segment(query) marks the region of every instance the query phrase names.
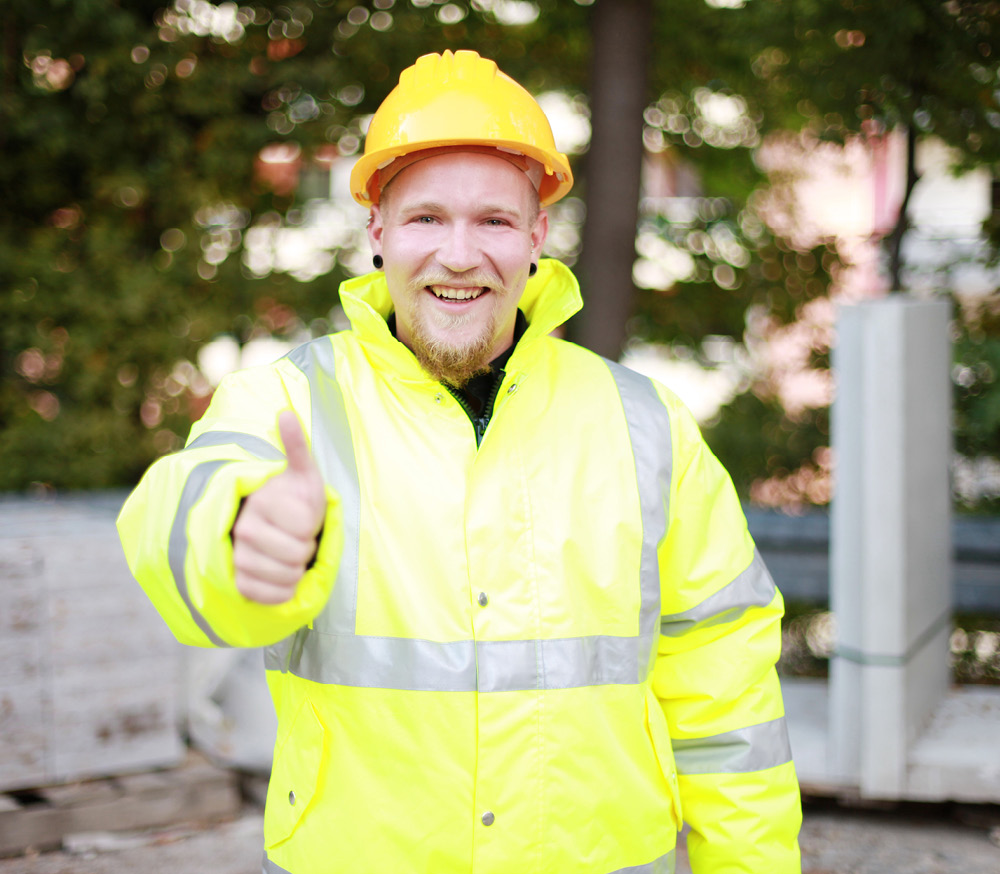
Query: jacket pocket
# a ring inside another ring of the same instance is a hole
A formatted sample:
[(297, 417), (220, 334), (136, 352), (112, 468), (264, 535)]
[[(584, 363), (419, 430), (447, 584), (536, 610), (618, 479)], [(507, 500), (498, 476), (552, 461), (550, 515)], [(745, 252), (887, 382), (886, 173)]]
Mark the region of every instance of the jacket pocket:
[(264, 827), (264, 843), (268, 850), (288, 839), (294, 832), (313, 801), (320, 787), (326, 756), (326, 730), (309, 701), (305, 699), (300, 706), (285, 737), (276, 751), (267, 792)]
[(662, 775), (670, 794), (675, 826), (679, 831), (683, 825), (683, 815), (678, 784), (675, 761), (667, 724), (658, 700), (648, 686), (645, 690), (645, 714), (646, 730)]

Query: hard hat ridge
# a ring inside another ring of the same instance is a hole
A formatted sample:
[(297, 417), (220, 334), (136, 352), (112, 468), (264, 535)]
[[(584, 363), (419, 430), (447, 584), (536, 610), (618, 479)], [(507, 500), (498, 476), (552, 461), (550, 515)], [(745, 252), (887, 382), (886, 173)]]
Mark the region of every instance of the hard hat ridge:
[(542, 169), (541, 178), (531, 172), (543, 207), (566, 195), (572, 184), (572, 175), (567, 158), (556, 149), (549, 121), (532, 95), (491, 61), (470, 50), (447, 51), (423, 56), (401, 74), (398, 84), (382, 103), (371, 122), (366, 138), (364, 155), (356, 162), (351, 175), (351, 191), (355, 199), (365, 207), (378, 202), (381, 189), (400, 168), (391, 166), (396, 159), (408, 156), (411, 164), (415, 153), (433, 149), (470, 147), (499, 149), (503, 154), (524, 156)]
[(488, 87), (492, 79), (500, 72), (496, 62), (482, 57), (477, 52), (469, 50), (445, 51), (440, 54), (429, 54), (421, 56), (413, 65), (403, 71), (400, 76), (400, 85), (405, 87), (437, 89), (454, 80), (464, 80)]

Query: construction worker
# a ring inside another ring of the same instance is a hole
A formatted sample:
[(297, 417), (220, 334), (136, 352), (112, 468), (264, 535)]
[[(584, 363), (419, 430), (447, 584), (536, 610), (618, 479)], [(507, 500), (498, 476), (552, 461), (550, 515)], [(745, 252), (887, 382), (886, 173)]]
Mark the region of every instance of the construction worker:
[(278, 732), (266, 804), (264, 873), (368, 874), (372, 872), (601, 874), (673, 871), (678, 831), (689, 824), (688, 853), (694, 872), (799, 872), (800, 803), (776, 672), (783, 602), (755, 549), (731, 483), (681, 402), (663, 386), (551, 335), (581, 304), (577, 283), (565, 265), (540, 257), (549, 224), (545, 208), (569, 191), (573, 178), (541, 109), (523, 88), (473, 51), (421, 56), (374, 116), (351, 180), (353, 196), (371, 210), (368, 230), (376, 271), (344, 283), (340, 295), (352, 328), (308, 342), (273, 364), (226, 377), (183, 450), (155, 462), (125, 506), (118, 525), (132, 571), (180, 641), (197, 646), (266, 647), (267, 675), (278, 716)]

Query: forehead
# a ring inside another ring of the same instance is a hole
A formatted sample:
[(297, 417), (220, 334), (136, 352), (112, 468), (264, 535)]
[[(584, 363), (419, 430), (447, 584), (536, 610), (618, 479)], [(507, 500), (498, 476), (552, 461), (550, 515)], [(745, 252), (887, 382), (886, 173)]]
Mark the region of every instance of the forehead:
[(431, 200), (444, 206), (458, 207), (478, 202), (507, 206), (530, 213), (532, 201), (537, 201), (537, 194), (526, 173), (504, 159), (492, 155), (458, 151), (453, 153), (438, 155), (415, 162), (396, 175), (383, 192), (383, 205), (388, 199), (397, 209), (409, 202)]

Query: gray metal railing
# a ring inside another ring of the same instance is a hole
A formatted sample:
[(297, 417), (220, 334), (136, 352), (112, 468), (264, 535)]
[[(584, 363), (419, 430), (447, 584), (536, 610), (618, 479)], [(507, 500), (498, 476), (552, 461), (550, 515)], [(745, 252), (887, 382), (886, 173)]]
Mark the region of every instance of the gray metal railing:
[[(795, 516), (753, 508), (745, 508), (749, 528), (777, 584), (787, 600), (826, 606), (829, 601), (829, 515), (824, 511), (814, 510)], [(952, 522), (954, 606), (957, 611), (1000, 615), (1000, 517), (955, 517)]]

